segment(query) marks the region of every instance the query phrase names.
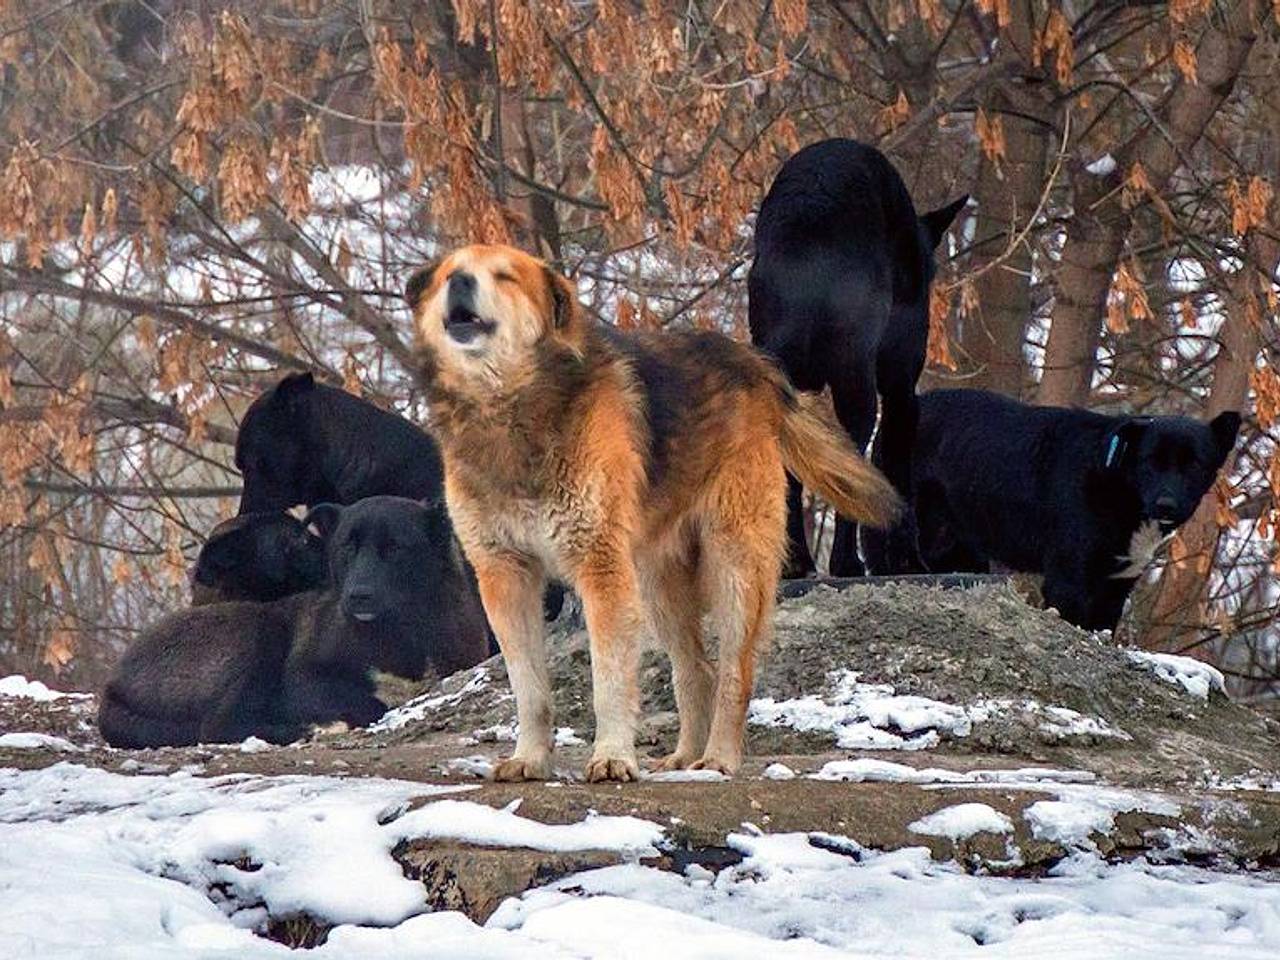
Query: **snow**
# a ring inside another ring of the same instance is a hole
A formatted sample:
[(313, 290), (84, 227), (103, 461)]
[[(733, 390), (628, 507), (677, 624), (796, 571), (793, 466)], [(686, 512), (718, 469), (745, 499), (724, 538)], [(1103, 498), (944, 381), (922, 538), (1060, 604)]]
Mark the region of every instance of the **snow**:
[(558, 727), (555, 732), (554, 739), (554, 746), (560, 747), (583, 744), (585, 741), (577, 735), (573, 728), (569, 727)]
[(828, 732), (835, 736), (837, 746), (843, 749), (921, 749), (938, 745), (940, 731), (955, 736), (966, 736), (972, 728), (971, 710), (919, 696), (897, 695), (891, 685), (861, 683), (858, 671), (838, 670), (829, 675), (827, 696), (810, 695), (782, 701), (769, 697), (752, 699), (749, 710), (749, 722), (764, 726), (784, 726), (803, 732), (813, 731)]
[[(1156, 866), (1142, 862), (1108, 865), (1090, 853), (1077, 853), (1055, 867), (1044, 880), (968, 875), (955, 864), (933, 862), (925, 848), (912, 847), (884, 853), (862, 848), (853, 840), (796, 834), (759, 835), (731, 834), (726, 843), (746, 856), (742, 863), (715, 874), (693, 867), (682, 876), (628, 864), (577, 874), (504, 903), (487, 925), (571, 946), (581, 956), (664, 956), (672, 960), (708, 956), (834, 956), (922, 958), (950, 957), (1047, 958), (1088, 957), (1092, 960), (1188, 960), (1210, 956), (1256, 960), (1273, 955), (1280, 943), (1280, 885), (1183, 866)], [(721, 928), (716, 938), (706, 926), (688, 924), (690, 915)], [(773, 940), (740, 939), (744, 933)]]
[(1026, 768), (955, 771), (939, 768), (922, 768), (871, 758), (856, 758), (827, 762), (818, 773), (810, 775), (810, 779), (856, 782), (890, 782), (922, 785), (933, 784), (988, 785), (1040, 785), (1092, 783), (1097, 776), (1089, 771), (1042, 768)]
[(634, 817), (589, 815), (585, 821), (569, 824), (545, 824), (473, 802), (453, 800), (440, 800), (411, 811), (392, 824), (394, 834), (400, 839), (427, 838), (465, 838), (468, 842), (479, 845), (523, 847), (536, 850), (560, 852), (588, 850), (612, 850), (639, 855), (657, 855), (656, 844), (662, 839), (662, 827), (650, 821)]
[[(855, 824), (851, 835), (733, 833), (724, 842), (745, 859), (716, 873), (694, 864), (680, 875), (637, 863), (660, 842), (660, 825), (632, 817), (590, 816), (578, 823), (546, 825), (456, 797), (460, 789), (397, 781), (300, 777), (125, 775), (64, 763), (38, 771), (0, 770), (0, 938), (12, 960), (205, 960), (214, 956), (261, 960), (299, 955), (252, 932), (267, 918), (303, 912), (336, 924), (323, 945), (306, 953), (317, 960), (390, 960), (394, 958), (580, 958), (896, 957), (913, 960), (953, 957), (1187, 960), (1208, 956), (1260, 960), (1280, 952), (1280, 882), (1141, 861), (1109, 865), (1089, 851), (1074, 851), (1041, 879), (971, 875), (955, 863), (935, 863), (923, 846), (881, 852), (859, 845)], [(551, 850), (611, 849), (631, 862), (572, 875), (503, 902), (484, 927), (455, 912), (424, 913), (423, 888), (405, 877), (389, 851), (407, 838), (441, 838)], [(1042, 771), (1036, 782), (1059, 797), (1040, 806), (1036, 821), (1062, 831), (1089, 803), (1108, 811), (1133, 801), (1108, 788), (1060, 779), (1071, 771)], [(1009, 819), (982, 803), (947, 807), (912, 824), (912, 830), (960, 837), (983, 828), (1008, 833)], [(938, 772), (990, 787), (1021, 771)]]
[(69, 694), (58, 691), (52, 690), (43, 683), (36, 680), (28, 680), (25, 676), (16, 674), (0, 678), (0, 697), (6, 697), (25, 698), (47, 702), (69, 697), (79, 699), (88, 698), (88, 694)]
[(908, 827), (911, 832), (927, 836), (944, 837), (954, 841), (967, 838), (981, 832), (998, 833), (1011, 833), (1014, 825), (1008, 816), (983, 803), (964, 803), (947, 807), (912, 822)]
[(1087, 172), (1095, 176), (1107, 176), (1113, 173), (1117, 167), (1117, 163), (1114, 157), (1109, 153), (1105, 153), (1087, 165), (1085, 168)]
[(1037, 801), (1022, 812), (1034, 838), (1060, 843), (1067, 846), (1092, 849), (1091, 833), (1109, 833), (1114, 827), (1115, 816), (1120, 813), (1138, 811), (1173, 817), (1181, 811), (1176, 804), (1150, 793), (1092, 786), (1087, 788), (1069, 785), (1055, 787), (1058, 799)]
[(790, 780), (796, 777), (795, 771), (785, 764), (779, 762), (775, 762), (768, 765), (763, 771), (763, 777), (772, 780)]
[(243, 753), (258, 753), (268, 751), (272, 749), (272, 745), (266, 741), (254, 736), (249, 736), (239, 744), (239, 750)]
[(708, 769), (680, 769), (645, 774), (644, 779), (656, 782), (727, 782), (730, 778), (719, 771)]
[(445, 762), (445, 770), (451, 774), (486, 778), (491, 775), (494, 767), (493, 761), (482, 755), (472, 755), (467, 757), (453, 758)]
[(897, 694), (893, 685), (862, 683), (856, 670), (837, 670), (828, 674), (826, 695), (810, 695), (783, 700), (767, 697), (751, 700), (748, 722), (765, 726), (784, 726), (803, 732), (825, 732), (834, 736), (838, 748), (921, 750), (939, 745), (942, 735), (957, 739), (971, 735), (974, 725), (1011, 713), (1027, 715), (1049, 739), (1059, 741), (1074, 737), (1094, 737), (1130, 740), (1130, 735), (1098, 717), (1084, 715), (1065, 707), (1042, 704), (1034, 700), (990, 699), (961, 707), (921, 696)]
[(1180, 685), (1189, 695), (1206, 701), (1213, 689), (1225, 695), (1225, 682), (1223, 674), (1211, 665), (1190, 657), (1131, 649), (1126, 651), (1131, 661), (1146, 669), (1153, 671), (1158, 678), (1168, 683)]
[(49, 749), (61, 752), (80, 752), (85, 749), (63, 738), (36, 732), (13, 732), (0, 735), (0, 748), (19, 749)]
[(469, 697), (487, 686), (491, 678), (487, 668), (480, 666), (472, 669), (469, 676), (457, 690), (435, 695), (423, 695), (412, 699), (400, 706), (390, 710), (379, 720), (368, 729), (372, 731), (386, 731), (398, 729), (411, 722), (424, 719), (428, 714), (449, 706), (456, 706)]

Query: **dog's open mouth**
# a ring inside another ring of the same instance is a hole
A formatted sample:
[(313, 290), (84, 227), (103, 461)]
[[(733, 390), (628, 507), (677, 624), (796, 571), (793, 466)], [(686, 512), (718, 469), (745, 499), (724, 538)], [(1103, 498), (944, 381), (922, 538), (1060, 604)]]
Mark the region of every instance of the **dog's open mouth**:
[(470, 344), (482, 337), (492, 334), (496, 325), (492, 322), (483, 319), (465, 306), (457, 305), (450, 310), (445, 319), (445, 329), (451, 339), (460, 344)]

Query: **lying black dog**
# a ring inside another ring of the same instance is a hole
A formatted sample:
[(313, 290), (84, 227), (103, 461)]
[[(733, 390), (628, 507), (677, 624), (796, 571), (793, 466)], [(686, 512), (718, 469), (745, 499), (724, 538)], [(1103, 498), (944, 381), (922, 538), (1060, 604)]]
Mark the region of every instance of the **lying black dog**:
[[(368, 497), (390, 495), (443, 504), (443, 468), (435, 441), (411, 422), (337, 388), (315, 382), (311, 373), (290, 374), (256, 399), (245, 413), (236, 439), (235, 462), (244, 479), (239, 514), (286, 510), (299, 503), (312, 507), (321, 503), (351, 504)], [(544, 610), (549, 620), (557, 617), (563, 602), (563, 588), (549, 589)]]
[[(934, 272), (933, 252), (968, 196), (918, 218), (905, 185), (886, 157), (873, 147), (848, 139), (830, 139), (803, 148), (783, 165), (762, 204), (755, 225), (755, 257), (748, 278), (750, 328), (754, 344), (775, 356), (797, 388), (811, 392), (830, 386), (837, 417), (862, 450), (871, 439), (877, 416), (877, 392), (882, 401), (881, 420), (873, 457), (894, 486), (907, 498), (917, 414), (915, 385), (926, 361), (929, 289)], [(886, 535), (864, 530), (864, 546), (871, 572), (901, 572), (919, 563), (909, 517)], [(789, 495), (790, 576), (802, 576), (814, 567), (805, 541), (798, 483), (792, 478)], [(856, 527), (841, 518), (837, 523), (829, 570), (835, 576), (860, 576)]]
[(1014, 570), (1044, 573), (1044, 600), (1070, 622), (1087, 629), (1114, 629), (1136, 577), (1135, 535), (1157, 526), (1155, 541), (1189, 519), (1234, 445), (1240, 422), (1237, 412), (1223, 413), (1207, 424), (1186, 417), (1113, 417), (1076, 409), (1030, 406), (984, 390), (940, 390), (921, 396), (913, 504), (924, 563), (934, 572), (986, 571), (993, 561)]
[(191, 574), (192, 605), (232, 601), (274, 601), (290, 595), (323, 586), (326, 576), (325, 546), (322, 539), (311, 532), (302, 521), (285, 512), (260, 512), (243, 514), (220, 523), (211, 531), (198, 556)]
[(305, 734), (312, 725), (341, 720), (353, 726), (370, 724), (385, 712), (385, 705), (375, 697), (370, 671), (375, 668), (410, 677), (421, 677), (429, 666), (442, 675), (474, 665), (490, 655), (487, 625), (440, 513), (403, 498), (374, 497), (350, 506), (320, 505), (309, 518), (324, 532), (330, 577), (327, 589), (295, 594), (273, 602), (218, 602), (170, 615), (148, 629), (126, 653), (102, 695), (98, 724), (108, 744), (132, 748), (241, 740), (250, 735), (285, 743)]

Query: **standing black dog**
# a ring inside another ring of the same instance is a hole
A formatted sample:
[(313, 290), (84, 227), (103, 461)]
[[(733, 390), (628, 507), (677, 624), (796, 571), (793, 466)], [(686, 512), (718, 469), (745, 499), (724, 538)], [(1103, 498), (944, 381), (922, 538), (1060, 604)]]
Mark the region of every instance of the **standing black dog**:
[[(755, 226), (755, 258), (748, 277), (750, 330), (755, 344), (775, 356), (798, 389), (816, 392), (830, 385), (838, 420), (863, 450), (871, 439), (877, 416), (877, 392), (884, 406), (873, 459), (903, 496), (908, 497), (917, 415), (916, 384), (926, 359), (929, 289), (934, 272), (934, 251), (968, 196), (919, 218), (905, 185), (886, 157), (873, 147), (848, 139), (830, 139), (805, 147), (783, 165), (762, 204)], [(909, 517), (886, 536), (866, 532), (864, 542), (871, 572), (899, 572), (916, 568), (918, 559)], [(792, 477), (789, 493), (790, 576), (803, 575), (814, 567), (804, 537), (799, 484)], [(856, 528), (842, 518), (837, 523), (829, 570), (835, 576), (861, 575)]]
[[(489, 656), (488, 626), (441, 513), (400, 497), (373, 497), (349, 507), (320, 505), (309, 518), (324, 534), (329, 572), (327, 588), (295, 594), (273, 602), (224, 602), (195, 607), (168, 616), (146, 630), (125, 655), (103, 693), (98, 724), (108, 744), (132, 748), (241, 740), (252, 734), (278, 743), (304, 735), (312, 725), (341, 720), (356, 727), (381, 717), (386, 706), (375, 697), (370, 671), (377, 668), (408, 677), (421, 677), (429, 666), (442, 675), (472, 666)], [(212, 589), (227, 579), (217, 571), (209, 572)]]
[[(339, 389), (315, 382), (311, 373), (290, 374), (255, 400), (244, 415), (237, 438), (235, 460), (245, 483), (238, 513), (285, 510), (300, 503), (313, 507), (321, 503), (351, 504), (368, 497), (389, 495), (442, 504), (437, 508), (444, 517), (443, 468), (436, 443), (413, 423)], [(545, 612), (549, 620), (557, 617), (564, 599), (562, 587), (548, 589)]]
[(1234, 445), (1241, 419), (1236, 412), (1222, 413), (1207, 424), (1185, 417), (1113, 417), (1077, 409), (1030, 406), (984, 390), (940, 390), (921, 396), (913, 504), (924, 562), (934, 572), (986, 571), (993, 561), (1015, 570), (1044, 574), (1043, 598), (1066, 620), (1087, 629), (1114, 629), (1139, 571), (1135, 535), (1155, 525), (1157, 541), (1190, 518)]

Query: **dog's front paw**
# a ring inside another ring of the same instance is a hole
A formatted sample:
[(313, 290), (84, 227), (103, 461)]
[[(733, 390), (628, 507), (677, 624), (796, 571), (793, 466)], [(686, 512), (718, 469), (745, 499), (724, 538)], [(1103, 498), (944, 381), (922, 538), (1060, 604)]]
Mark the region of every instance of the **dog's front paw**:
[(585, 770), (585, 778), (589, 782), (616, 781), (620, 782), (639, 781), (639, 768), (634, 755), (629, 757), (594, 756), (588, 763)]
[(682, 753), (678, 751), (670, 754), (654, 762), (650, 767), (651, 771), (656, 773), (688, 769), (697, 759), (695, 755)]
[(498, 782), (511, 782), (549, 779), (551, 775), (551, 765), (550, 758), (524, 758), (517, 756), (498, 761), (493, 770), (492, 779)]
[(732, 777), (741, 765), (741, 756), (730, 756), (707, 753), (690, 765), (688, 769), (699, 770), (713, 770)]

